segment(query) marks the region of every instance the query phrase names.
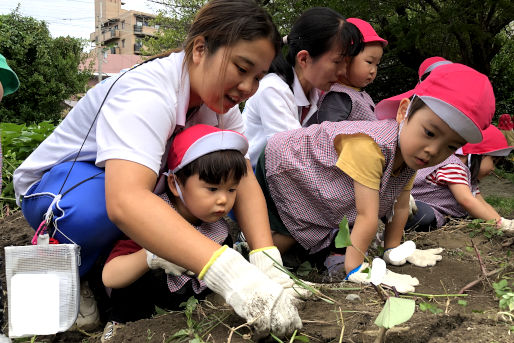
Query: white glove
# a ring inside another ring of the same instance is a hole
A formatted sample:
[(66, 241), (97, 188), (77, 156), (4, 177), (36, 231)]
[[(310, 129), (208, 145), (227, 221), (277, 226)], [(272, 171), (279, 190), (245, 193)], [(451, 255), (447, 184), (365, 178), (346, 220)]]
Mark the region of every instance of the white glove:
[(445, 249), (441, 248), (428, 249), (426, 250), (414, 249), (411, 253), (407, 254), (404, 258), (396, 259), (398, 258), (392, 258), (392, 256), (395, 252), (393, 251), (401, 248), (412, 241), (407, 241), (398, 247), (393, 249), (389, 249), (385, 251), (383, 257), (386, 262), (390, 264), (398, 266), (404, 264), (408, 262), (419, 267), (435, 266), (436, 262), (442, 260), (441, 252)]
[(411, 218), (417, 213), (418, 209), (414, 199), (412, 195), (410, 195), (409, 204), (409, 216), (407, 217)]
[(499, 229), (505, 233), (512, 234), (514, 234), (514, 220), (508, 219), (501, 217), (499, 224)]
[(194, 273), (184, 268), (170, 262), (156, 255), (145, 249), (146, 255), (147, 264), (150, 269), (160, 269), (158, 268), (164, 269), (166, 274), (171, 274), (177, 276), (184, 274), (184, 273), (190, 276), (194, 276)]
[(312, 292), (296, 284), (291, 277), (277, 266), (275, 266), (275, 262), (281, 266), (283, 266), (282, 258), (278, 249), (274, 246), (272, 247), (250, 251), (249, 258), (250, 262), (263, 272), (272, 280), (280, 284), (285, 290), (289, 294), (296, 298), (303, 299), (307, 299), (315, 296)]
[(225, 246), (219, 249), (212, 258), (199, 276), (211, 290), (223, 296), (226, 302), (231, 305), (237, 314), (242, 317), (255, 328), (257, 338), (267, 335), (270, 331), (279, 336), (291, 334), (294, 330), (302, 328), (302, 323), (294, 303), (294, 298), (288, 293), (284, 292), (284, 288), (276, 282), (272, 280), (256, 267), (248, 262), (236, 251)]
[[(415, 286), (419, 285), (418, 279), (409, 275), (396, 273), (386, 269), (386, 272), (381, 283), (390, 287), (395, 287), (397, 291), (401, 293), (414, 292), (415, 290)], [(360, 272), (368, 267), (368, 263), (364, 263), (358, 267), (353, 270), (347, 275), (346, 279), (351, 282), (363, 284), (368, 284), (372, 281), (368, 277), (368, 273)]]

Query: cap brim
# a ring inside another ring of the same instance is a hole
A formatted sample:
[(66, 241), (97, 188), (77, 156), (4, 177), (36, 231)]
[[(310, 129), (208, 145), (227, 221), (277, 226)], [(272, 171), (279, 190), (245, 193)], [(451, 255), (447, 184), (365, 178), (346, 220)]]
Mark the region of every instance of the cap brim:
[(19, 87), (19, 81), (17, 76), (8, 66), (7, 68), (3, 69), (5, 68), (0, 69), (0, 81), (4, 90), (4, 95), (8, 95), (14, 93)]
[(244, 155), (247, 153), (249, 145), (245, 136), (237, 132), (225, 130), (211, 133), (201, 137), (197, 140), (188, 148), (183, 157), (180, 164), (171, 171), (176, 172), (184, 166), (192, 162), (198, 158), (212, 152), (223, 150), (235, 150), (239, 151)]
[(513, 146), (509, 146), (509, 147), (486, 153), (485, 155), (487, 155), (497, 157), (504, 157), (508, 156), (514, 147)]
[(388, 45), (388, 41), (382, 38), (377, 35), (378, 36), (374, 36), (368, 37), (364, 40), (364, 43), (372, 43), (376, 42), (377, 43), (381, 43), (383, 47), (386, 47)]
[(426, 96), (420, 96), (421, 100), (439, 117), (454, 131), (467, 141), (469, 143), (477, 143), (481, 142), (483, 138), (481, 130), (477, 126), (471, 119), (455, 107), (437, 98)]

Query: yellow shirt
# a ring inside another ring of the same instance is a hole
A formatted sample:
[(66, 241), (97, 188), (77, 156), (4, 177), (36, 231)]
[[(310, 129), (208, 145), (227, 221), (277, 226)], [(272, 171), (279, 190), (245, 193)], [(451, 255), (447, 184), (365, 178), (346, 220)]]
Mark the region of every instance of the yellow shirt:
[[(372, 138), (364, 134), (356, 134), (352, 135), (338, 135), (334, 143), (335, 147), (339, 157), (335, 165), (339, 168), (354, 180), (363, 185), (372, 189), (379, 190), (385, 162), (385, 158), (380, 148)], [(411, 190), (413, 186), (415, 174), (404, 188), (404, 190)]]

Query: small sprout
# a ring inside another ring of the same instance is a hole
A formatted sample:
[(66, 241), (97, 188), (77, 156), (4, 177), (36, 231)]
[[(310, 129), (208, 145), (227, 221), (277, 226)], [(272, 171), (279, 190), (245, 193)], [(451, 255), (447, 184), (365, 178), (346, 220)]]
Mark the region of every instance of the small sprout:
[(443, 310), (438, 308), (436, 305), (430, 303), (422, 302), (419, 306), (421, 311), (429, 311), (434, 314), (437, 314), (443, 312)]
[(458, 300), (458, 304), (465, 307), (466, 305), (467, 307), (468, 302), (464, 300)]

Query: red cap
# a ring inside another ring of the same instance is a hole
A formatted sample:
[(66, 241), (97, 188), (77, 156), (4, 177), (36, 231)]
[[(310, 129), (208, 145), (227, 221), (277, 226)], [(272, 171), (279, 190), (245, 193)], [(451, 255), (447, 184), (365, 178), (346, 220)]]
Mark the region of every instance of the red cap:
[(498, 123), (498, 127), (500, 130), (504, 130), (509, 131), (514, 129), (514, 124), (512, 119), (510, 115), (508, 114), (502, 114), (499, 118)]
[(215, 151), (226, 150), (239, 150), (244, 156), (248, 150), (248, 142), (245, 136), (237, 132), (229, 130), (222, 130), (216, 127), (203, 124), (197, 124), (186, 129), (176, 135), (174, 139), (168, 155), (168, 168), (174, 173), (193, 161), (202, 156)]
[(429, 73), (439, 66), (452, 63), (454, 63), (441, 57), (435, 56), (436, 57), (431, 57), (424, 60), (421, 64), (418, 70), (418, 72), (419, 80), (422, 81), (424, 75)]
[(358, 18), (348, 18), (347, 21), (353, 24), (359, 29), (362, 34), (364, 43), (378, 42), (382, 43), (383, 47), (387, 46), (388, 42), (388, 41), (378, 36), (378, 35), (371, 25), (368, 22)]
[(495, 111), (495, 98), (491, 83), (486, 76), (467, 66), (456, 63), (442, 65), (432, 71), (425, 80), (417, 84), (414, 89), (399, 95), (383, 100), (376, 105), (375, 112), (377, 119), (395, 119), (401, 99), (410, 98), (415, 95), (421, 98), (425, 104), (451, 128), (469, 143), (479, 143), (482, 139), (481, 131), (486, 129), (490, 124)]
[(509, 145), (505, 137), (499, 129), (495, 125), (491, 125), (483, 131), (483, 139), (480, 143), (472, 144), (469, 143), (464, 145), (462, 148), (458, 149), (456, 153), (464, 155), (473, 154), (477, 154), (495, 156), (507, 156), (511, 151), (514, 147)]

